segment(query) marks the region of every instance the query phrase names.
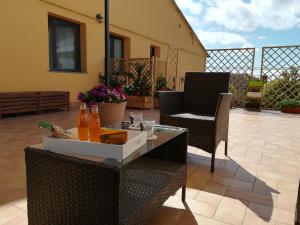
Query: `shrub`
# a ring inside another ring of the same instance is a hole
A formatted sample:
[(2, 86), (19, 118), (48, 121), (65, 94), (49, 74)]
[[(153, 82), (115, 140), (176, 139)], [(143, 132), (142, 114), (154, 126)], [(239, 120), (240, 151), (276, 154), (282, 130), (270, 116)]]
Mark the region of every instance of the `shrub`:
[(296, 77), (294, 78), (284, 77), (279, 79), (273, 80), (269, 82), (265, 85), (264, 94), (264, 98), (265, 104), (270, 106), (273, 107), (278, 103), (284, 100), (294, 98), (300, 98), (300, 80)]
[(285, 108), (293, 108), (300, 107), (300, 101), (295, 99), (289, 99), (287, 100), (283, 100), (279, 102), (276, 104), (276, 108), (281, 110)]

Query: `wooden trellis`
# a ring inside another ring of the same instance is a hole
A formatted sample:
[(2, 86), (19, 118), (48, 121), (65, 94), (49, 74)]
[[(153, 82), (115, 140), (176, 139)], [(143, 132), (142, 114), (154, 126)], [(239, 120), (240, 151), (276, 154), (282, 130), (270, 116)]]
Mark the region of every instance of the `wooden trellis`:
[(230, 72), (232, 75), (230, 81), (230, 90), (234, 95), (233, 101), (234, 105), (239, 106), (243, 106), (245, 96), (248, 79), (248, 77), (254, 76), (253, 75), (255, 55), (255, 48), (234, 48), (232, 49), (213, 49), (207, 50), (208, 56), (206, 62), (205, 71), (210, 72)]
[(264, 47), (262, 50), (261, 76), (265, 78), (267, 82), (265, 88), (263, 98), (263, 107), (266, 109), (274, 109), (277, 102), (286, 99), (295, 99), (300, 100), (300, 78), (299, 74), (300, 64), (300, 45), (296, 46), (284, 46)]
[(121, 85), (128, 86), (133, 85), (134, 81), (138, 75), (138, 70), (141, 69), (141, 74), (146, 78), (147, 82), (151, 83), (152, 89), (152, 93), (153, 95), (155, 90), (156, 78), (159, 76), (167, 76), (167, 62), (157, 58), (131, 58), (127, 59), (123, 58), (121, 59), (111, 59), (110, 71), (111, 83), (117, 83)]

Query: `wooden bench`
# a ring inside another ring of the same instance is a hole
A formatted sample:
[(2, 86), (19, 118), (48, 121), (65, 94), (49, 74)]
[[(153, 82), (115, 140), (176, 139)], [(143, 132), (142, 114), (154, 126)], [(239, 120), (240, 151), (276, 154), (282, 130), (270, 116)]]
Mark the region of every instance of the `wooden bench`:
[(4, 115), (21, 113), (34, 112), (40, 113), (44, 111), (58, 109), (64, 109), (69, 110), (70, 103), (69, 96), (69, 92), (51, 91), (53, 92), (46, 91), (44, 92), (6, 92), (0, 93), (0, 119)]
[(41, 111), (53, 110), (58, 109), (56, 110), (64, 109), (69, 110), (70, 105), (70, 101), (69, 92), (51, 91), (47, 91), (49, 92), (38, 92), (39, 100), (39, 113), (43, 112)]
[(0, 117), (1, 119), (2, 115), (12, 114), (28, 112), (37, 112), (39, 107), (39, 101), (38, 96), (36, 92), (12, 92), (8, 93), (0, 93)]

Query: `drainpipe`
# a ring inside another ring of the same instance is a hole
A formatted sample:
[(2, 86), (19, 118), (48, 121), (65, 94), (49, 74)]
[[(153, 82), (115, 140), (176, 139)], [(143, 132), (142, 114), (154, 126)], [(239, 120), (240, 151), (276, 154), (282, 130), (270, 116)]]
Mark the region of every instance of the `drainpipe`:
[(109, 80), (110, 62), (110, 45), (109, 28), (109, 23), (110, 25), (109, 18), (109, 0), (105, 0), (105, 72), (104, 76), (105, 78), (105, 82), (106, 86), (109, 86)]

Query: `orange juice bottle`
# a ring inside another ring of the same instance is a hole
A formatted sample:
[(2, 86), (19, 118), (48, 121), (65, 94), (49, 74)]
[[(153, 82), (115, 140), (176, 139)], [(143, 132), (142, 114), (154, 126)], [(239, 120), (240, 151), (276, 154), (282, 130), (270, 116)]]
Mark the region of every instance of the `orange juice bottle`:
[(89, 139), (89, 116), (86, 105), (84, 102), (80, 107), (80, 110), (77, 123), (78, 135), (79, 140), (84, 141), (88, 141)]
[(91, 117), (89, 127), (89, 131), (90, 141), (93, 142), (100, 142), (101, 126), (100, 119), (98, 111), (98, 107), (97, 105), (93, 105), (91, 109)]

